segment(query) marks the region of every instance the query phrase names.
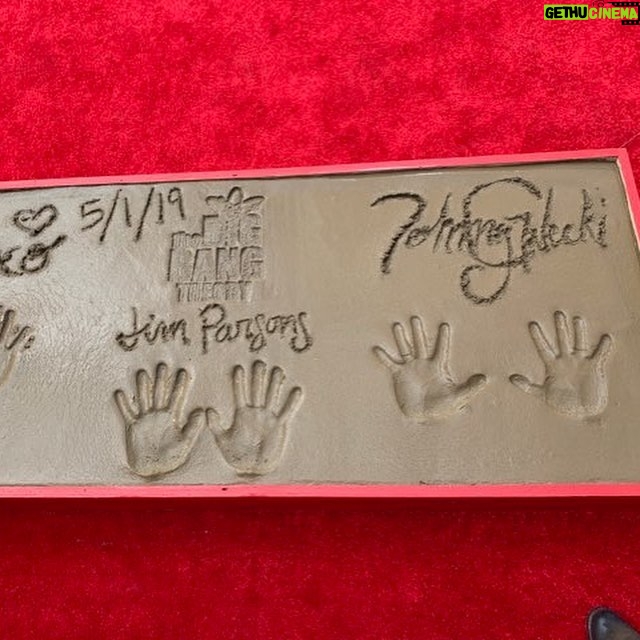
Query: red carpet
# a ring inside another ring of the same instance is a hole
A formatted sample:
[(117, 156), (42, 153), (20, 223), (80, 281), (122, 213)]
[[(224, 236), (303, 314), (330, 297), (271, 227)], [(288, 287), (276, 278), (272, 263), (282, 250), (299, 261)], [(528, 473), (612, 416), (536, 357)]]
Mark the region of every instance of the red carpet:
[[(146, 0), (97, 1), (7, 0), (0, 7), (0, 180), (13, 179), (210, 170), (628, 146), (636, 174), (640, 176), (640, 28), (607, 21), (544, 22), (542, 1), (394, 2)], [(435, 503), (224, 503), (0, 502), (0, 638), (265, 639), (582, 640), (585, 615), (591, 607), (602, 603), (618, 609), (631, 623), (640, 624), (640, 501), (489, 504)]]

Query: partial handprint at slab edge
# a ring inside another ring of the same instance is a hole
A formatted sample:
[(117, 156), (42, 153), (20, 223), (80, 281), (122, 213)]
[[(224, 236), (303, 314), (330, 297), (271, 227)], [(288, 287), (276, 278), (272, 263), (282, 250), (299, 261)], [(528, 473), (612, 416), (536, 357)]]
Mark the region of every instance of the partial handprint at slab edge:
[(29, 349), (33, 343), (35, 337), (31, 327), (17, 324), (15, 310), (0, 305), (0, 387), (8, 381), (16, 365), (21, 353)]

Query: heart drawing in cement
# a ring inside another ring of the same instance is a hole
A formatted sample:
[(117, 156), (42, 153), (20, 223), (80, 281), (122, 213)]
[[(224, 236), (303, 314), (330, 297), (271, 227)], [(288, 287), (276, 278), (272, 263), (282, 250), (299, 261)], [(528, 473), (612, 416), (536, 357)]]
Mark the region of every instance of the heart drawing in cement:
[(46, 205), (38, 209), (27, 209), (19, 210), (13, 217), (14, 224), (20, 229), (33, 237), (37, 236), (54, 223), (58, 216), (58, 211), (54, 205)]

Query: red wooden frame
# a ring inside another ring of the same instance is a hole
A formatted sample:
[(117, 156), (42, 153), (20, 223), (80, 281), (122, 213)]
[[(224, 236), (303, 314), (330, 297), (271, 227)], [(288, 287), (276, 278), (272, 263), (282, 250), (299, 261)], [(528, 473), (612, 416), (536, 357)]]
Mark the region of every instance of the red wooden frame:
[[(0, 498), (109, 498), (116, 497), (159, 498), (238, 497), (306, 498), (311, 497), (334, 498), (540, 498), (587, 497), (640, 497), (640, 481), (635, 483), (585, 483), (484, 485), (382, 485), (376, 484), (356, 485), (334, 484), (267, 485), (244, 483), (229, 485), (152, 485), (148, 484), (128, 486), (80, 485), (0, 486)], [(613, 160), (618, 164), (626, 193), (637, 239), (640, 226), (640, 197), (636, 188), (629, 158), (625, 148), (596, 150), (422, 160), (400, 161), (379, 163), (233, 171), (145, 175), (11, 181), (0, 182), (0, 190), (19, 190), (52, 187), (206, 180), (254, 179), (370, 172), (544, 163), (577, 160)]]

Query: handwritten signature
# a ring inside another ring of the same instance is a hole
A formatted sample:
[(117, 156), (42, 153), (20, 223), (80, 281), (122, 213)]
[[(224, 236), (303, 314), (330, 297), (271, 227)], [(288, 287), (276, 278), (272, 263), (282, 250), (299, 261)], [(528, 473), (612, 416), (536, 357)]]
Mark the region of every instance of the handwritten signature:
[(200, 313), (202, 333), (202, 350), (205, 355), (208, 351), (211, 340), (219, 343), (228, 342), (234, 342), (239, 339), (244, 339), (248, 344), (250, 352), (258, 352), (267, 345), (268, 336), (275, 335), (282, 339), (288, 340), (290, 348), (298, 354), (306, 351), (313, 345), (313, 339), (306, 324), (307, 320), (307, 313), (303, 311), (296, 314), (266, 316), (260, 312), (254, 316), (235, 320), (227, 320), (227, 312), (224, 306), (218, 303), (213, 303), (204, 307)]
[[(420, 194), (409, 192), (386, 194), (376, 199), (370, 206), (376, 207), (392, 201), (406, 202), (412, 209), (407, 221), (396, 230), (380, 262), (380, 271), (386, 275), (391, 273), (392, 264), (401, 247), (412, 250), (430, 241), (431, 252), (462, 253), (472, 258), (472, 263), (464, 267), (460, 275), (460, 285), (463, 295), (477, 305), (487, 305), (493, 303), (505, 294), (511, 282), (513, 272), (518, 269), (529, 274), (535, 258), (540, 254), (548, 254), (561, 247), (593, 243), (604, 249), (607, 245), (607, 215), (596, 212), (593, 199), (586, 189), (581, 190), (581, 209), (579, 222), (559, 225), (554, 218), (554, 188), (543, 193), (534, 183), (519, 177), (509, 177), (476, 186), (463, 198), (461, 216), (457, 218), (450, 214), (452, 193), (446, 195), (438, 216), (431, 224), (426, 220), (427, 200)], [(545, 205), (541, 225), (535, 226), (531, 210), (521, 211), (500, 219), (473, 216), (473, 203), (478, 195), (506, 184), (514, 186)], [(480, 292), (478, 277), (488, 272), (499, 272), (502, 278), (495, 287), (486, 292)], [(498, 251), (501, 255), (494, 258)]]
[[(201, 310), (199, 331), (201, 338), (202, 354), (206, 355), (209, 351), (212, 343), (231, 343), (241, 340), (246, 341), (250, 352), (258, 352), (267, 346), (269, 336), (274, 336), (287, 341), (294, 352), (301, 353), (308, 350), (314, 342), (307, 326), (307, 312), (292, 314), (269, 316), (259, 313), (252, 317), (229, 320), (226, 308), (217, 302), (206, 306)], [(150, 344), (174, 342), (187, 348), (191, 343), (191, 328), (186, 318), (169, 319), (158, 318), (155, 313), (148, 313), (145, 319), (137, 308), (132, 307), (132, 325), (128, 330), (118, 332), (115, 337), (117, 344), (125, 351), (133, 351), (142, 343)]]
[(67, 235), (60, 235), (50, 243), (37, 242), (32, 244), (25, 249), (21, 246), (17, 246), (4, 250), (0, 250), (0, 274), (9, 277), (15, 277), (24, 275), (37, 273), (45, 269), (49, 263), (51, 256), (55, 249), (63, 244), (67, 240)]

